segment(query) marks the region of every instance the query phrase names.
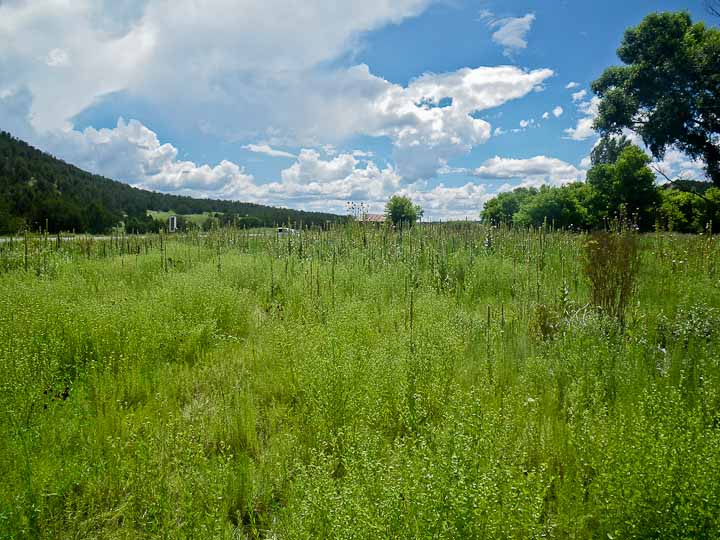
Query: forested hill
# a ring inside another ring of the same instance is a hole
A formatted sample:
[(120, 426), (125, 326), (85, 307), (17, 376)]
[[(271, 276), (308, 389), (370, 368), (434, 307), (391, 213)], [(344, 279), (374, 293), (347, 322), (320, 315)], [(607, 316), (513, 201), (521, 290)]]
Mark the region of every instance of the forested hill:
[(318, 224), (341, 219), (338, 215), (293, 210), (233, 201), (202, 199), (158, 193), (132, 187), (126, 184), (86, 172), (39, 150), (5, 132), (0, 132), (0, 234), (14, 233), (27, 228), (34, 230), (47, 226), (50, 232), (67, 231), (102, 233), (123, 222), (128, 231), (144, 232), (158, 228), (159, 224), (148, 215), (148, 211), (172, 211), (179, 214), (221, 213), (222, 220), (249, 226), (268, 226), (290, 223)]

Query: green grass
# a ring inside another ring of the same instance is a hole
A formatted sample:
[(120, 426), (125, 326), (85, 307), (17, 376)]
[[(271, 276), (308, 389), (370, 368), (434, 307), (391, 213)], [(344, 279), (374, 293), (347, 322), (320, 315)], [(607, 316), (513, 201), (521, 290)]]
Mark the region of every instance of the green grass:
[(122, 237), (105, 242), (82, 239), (57, 245), (43, 239), (0, 248), (0, 537), (5, 538), (614, 538), (716, 538), (720, 536), (720, 308), (720, 254), (716, 238), (657, 234), (642, 237), (637, 288), (622, 323), (589, 307), (590, 285), (583, 272), (586, 237), (557, 232), (492, 230), (468, 224), (420, 227), (401, 233), (355, 226), (282, 238), (227, 229), (201, 235)]

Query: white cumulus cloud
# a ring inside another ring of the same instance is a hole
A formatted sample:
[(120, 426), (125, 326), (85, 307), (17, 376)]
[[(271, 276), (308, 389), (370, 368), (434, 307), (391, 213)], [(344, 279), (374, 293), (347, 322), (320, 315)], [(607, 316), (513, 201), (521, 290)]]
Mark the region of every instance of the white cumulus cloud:
[[(445, 73), (427, 73), (403, 85), (376, 76), (365, 64), (351, 65), (336, 60), (351, 57), (367, 33), (421, 14), (432, 0), (351, 0), (340, 7), (327, 1), (308, 2), (300, 9), (290, 0), (207, 0), (200, 5), (196, 0), (72, 0), (0, 1), (0, 7), (0, 119), (1, 127), (79, 166), (142, 187), (197, 196), (229, 198), (296, 207), (342, 211), (342, 201), (361, 197), (378, 205), (391, 193), (406, 190), (419, 196), (438, 215), (460, 215), (489, 195), (487, 189), (471, 182), (462, 187), (430, 186), (423, 181), (448, 168), (449, 161), (486, 142), (494, 131), (484, 112), (539, 90), (554, 73), (549, 69), (526, 70), (514, 66), (466, 67)], [(119, 120), (113, 129), (74, 129), (73, 118), (120, 95), (156, 112), (159, 118), (170, 118), (177, 132), (205, 134), (240, 143), (247, 151), (295, 160), (274, 179), (257, 179), (231, 158), (211, 165), (180, 159), (178, 149), (137, 120)], [(536, 15), (492, 20), (493, 39), (509, 53), (523, 49)], [(345, 151), (347, 141), (357, 136), (386, 137), (392, 149), (392, 164), (380, 165), (364, 150)], [(299, 149), (296, 154), (278, 148)]]
[(578, 104), (578, 111), (584, 115), (577, 122), (576, 127), (565, 129), (568, 138), (574, 140), (584, 140), (590, 138), (596, 134), (593, 128), (593, 124), (598, 113), (600, 98), (595, 96), (589, 101), (585, 101)]
[(572, 94), (572, 98), (573, 102), (578, 102), (583, 101), (587, 94), (587, 91), (583, 89), (579, 91)]
[[(0, 42), (10, 44), (0, 51), (0, 94), (11, 92), (31, 95), (30, 123), (39, 132), (71, 129), (73, 117), (113, 96), (122, 94), (153, 108), (160, 117), (172, 118), (173, 128), (184, 133), (195, 132), (258, 147), (267, 145), (265, 154), (279, 156), (272, 146), (317, 147), (326, 144), (337, 145), (357, 135), (389, 137), (399, 173), (409, 181), (433, 176), (442, 161), (466, 153), (489, 138), (492, 126), (477, 114), (540, 89), (553, 72), (548, 69), (525, 70), (509, 66), (463, 68), (453, 72), (423, 75), (403, 87), (372, 74), (367, 65), (341, 66), (332, 61), (355, 50), (363, 34), (420, 14), (431, 0), (354, 0), (341, 10), (324, 1), (305, 3), (302, 9), (288, 0), (207, 0), (200, 8), (196, 0), (135, 0), (121, 3), (95, 0), (38, 0), (1, 4)], [(535, 15), (495, 21), (497, 38), (508, 48), (521, 48)], [(449, 106), (439, 106), (444, 97), (451, 99)]]
[(584, 180), (585, 172), (573, 165), (558, 159), (540, 155), (531, 158), (523, 159), (504, 158), (497, 156), (487, 160), (473, 171), (474, 176), (485, 179), (517, 179), (525, 181), (532, 185), (540, 185), (545, 184), (560, 185), (565, 183)]
[(492, 40), (503, 47), (505, 56), (510, 56), (514, 53), (527, 48), (527, 36), (536, 17), (533, 13), (529, 13), (521, 17), (508, 17), (496, 19), (492, 19), (492, 14), (486, 11), (481, 14), (483, 18), (488, 19), (487, 25), (496, 31), (492, 34)]

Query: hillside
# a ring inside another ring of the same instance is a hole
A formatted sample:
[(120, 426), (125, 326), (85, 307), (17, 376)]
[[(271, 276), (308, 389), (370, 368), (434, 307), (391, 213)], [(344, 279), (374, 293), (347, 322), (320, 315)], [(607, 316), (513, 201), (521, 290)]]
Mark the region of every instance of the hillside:
[(316, 224), (340, 220), (340, 216), (331, 214), (308, 212), (233, 201), (202, 199), (158, 193), (132, 187), (127, 184), (89, 173), (39, 150), (5, 132), (0, 132), (0, 234), (14, 233), (27, 227), (34, 230), (47, 226), (50, 232), (69, 231), (102, 233), (124, 221), (126, 229), (141, 232), (156, 229), (160, 224), (148, 215), (148, 211), (173, 212), (180, 214), (222, 213), (225, 220), (238, 221), (249, 226), (272, 226), (279, 223), (295, 223)]

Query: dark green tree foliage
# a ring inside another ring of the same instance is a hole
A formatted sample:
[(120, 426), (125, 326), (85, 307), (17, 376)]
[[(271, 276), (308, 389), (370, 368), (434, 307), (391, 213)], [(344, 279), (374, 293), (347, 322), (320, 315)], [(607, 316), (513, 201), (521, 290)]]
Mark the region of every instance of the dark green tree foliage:
[(36, 230), (48, 228), (49, 232), (68, 231), (102, 233), (124, 222), (126, 231), (146, 232), (155, 231), (165, 224), (146, 215), (148, 210), (171, 211), (181, 214), (197, 214), (210, 212), (237, 216), (248, 225), (272, 226), (287, 223), (320, 224), (341, 219), (338, 215), (299, 211), (231, 201), (192, 198), (146, 191), (84, 171), (42, 152), (4, 132), (0, 132), (0, 234), (16, 233), (26, 228)]
[(624, 134), (616, 137), (610, 136), (606, 136), (601, 138), (591, 152), (591, 163), (593, 166), (603, 164), (614, 164), (618, 159), (623, 150), (633, 144)]
[(705, 159), (708, 177), (720, 187), (720, 30), (706, 27), (703, 23), (693, 24), (687, 12), (674, 13), (656, 13), (649, 15), (636, 27), (627, 29), (617, 55), (626, 66), (608, 68), (591, 86), (601, 99), (595, 126), (602, 134), (618, 133), (625, 127), (638, 133), (655, 157), (662, 157), (668, 147), (675, 146), (693, 157)]
[[(560, 187), (520, 188), (508, 193), (503, 193), (487, 202), (481, 216), (484, 222), (495, 224), (511, 222), (516, 225), (538, 227), (545, 224), (558, 228), (587, 230), (605, 227), (608, 221), (618, 218), (631, 220), (643, 230), (649, 230), (655, 225), (658, 207), (661, 201), (654, 174), (648, 166), (650, 159), (640, 148), (632, 144), (624, 137), (602, 139), (592, 152), (593, 167), (587, 172), (587, 182), (577, 182)], [(690, 227), (703, 228), (698, 224), (715, 210), (704, 208), (699, 217), (690, 219)], [(676, 208), (671, 212), (668, 205), (668, 214), (676, 222), (680, 222), (677, 213), (684, 211)], [(702, 183), (691, 183), (700, 191)]]
[(720, 188), (710, 187), (709, 189), (703, 190), (701, 194), (693, 191), (672, 189), (663, 189), (659, 190), (660, 202), (657, 218), (661, 226), (668, 230), (685, 233), (692, 233), (703, 232), (710, 224), (716, 232), (720, 224)]
[(397, 226), (412, 226), (423, 215), (423, 211), (421, 207), (414, 204), (410, 198), (405, 196), (393, 195), (388, 201), (385, 208), (385, 214), (388, 220)]
[(587, 208), (587, 204), (590, 193), (585, 184), (577, 183), (562, 187), (551, 187), (543, 186), (533, 197), (529, 198), (525, 202), (515, 214), (513, 218), (514, 223), (523, 226), (539, 226), (545, 223), (556, 228), (571, 229), (586, 229), (590, 223), (590, 216)]
[(659, 197), (655, 183), (655, 176), (648, 166), (650, 159), (638, 146), (630, 145), (622, 150), (614, 163), (600, 163), (592, 167), (587, 174), (587, 181), (593, 192), (592, 208), (596, 221), (621, 216), (633, 219), (642, 229), (650, 229), (654, 223), (654, 210), (659, 202)]
[(482, 218), (484, 222), (494, 225), (507, 224), (512, 222), (515, 215), (520, 209), (524, 203), (538, 194), (538, 190), (532, 187), (528, 188), (521, 187), (512, 191), (501, 193), (492, 199), (486, 202), (482, 214)]

